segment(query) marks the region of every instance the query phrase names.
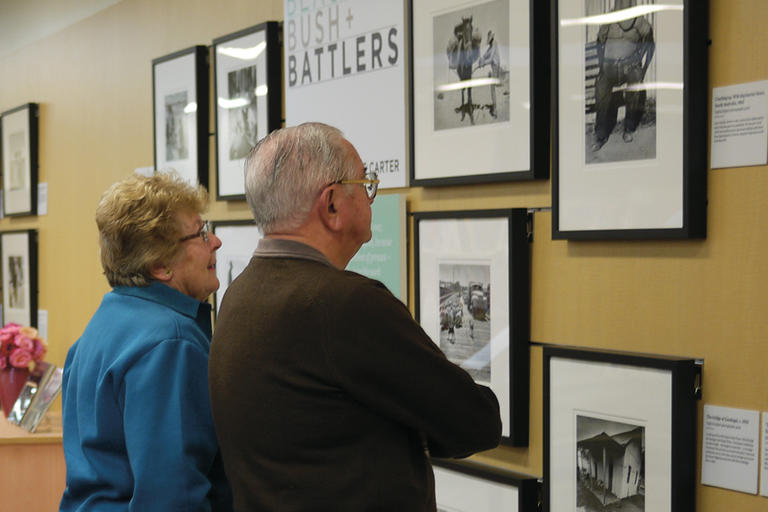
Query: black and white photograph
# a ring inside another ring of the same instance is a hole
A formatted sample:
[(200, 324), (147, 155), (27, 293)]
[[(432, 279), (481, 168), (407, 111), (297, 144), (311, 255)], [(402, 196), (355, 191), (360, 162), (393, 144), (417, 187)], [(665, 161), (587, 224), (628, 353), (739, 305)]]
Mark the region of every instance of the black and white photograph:
[[(436, 16), (433, 20), (433, 65), (435, 89), (434, 112), (434, 130), (441, 130), (459, 127), (508, 121), (510, 116), (509, 23), (509, 0), (495, 0)], [(515, 80), (528, 80), (527, 76), (516, 75)]]
[(462, 367), (478, 382), (487, 384), (491, 383), (491, 367), (490, 324), (491, 320), (490, 299), (490, 265), (484, 264), (441, 263), (439, 267), (440, 325), (440, 348), (449, 360)]
[(213, 52), (215, 112), (216, 160), (216, 198), (220, 200), (245, 200), (244, 177), (244, 161), (253, 146), (270, 132), (281, 127), (282, 87), (282, 63), (280, 43), (281, 28), (278, 22), (270, 21), (213, 39)]
[(645, 426), (627, 423), (578, 414), (576, 418), (577, 508), (577, 512), (599, 512), (610, 511), (645, 512)]
[(257, 71), (255, 66), (250, 66), (228, 73), (228, 86), (229, 100), (238, 103), (234, 107), (227, 110), (227, 114), (229, 122), (230, 141), (229, 148), (229, 160), (243, 159), (258, 141), (257, 137), (258, 131), (257, 105), (255, 93), (258, 85), (257, 78)]
[(3, 216), (24, 216), (37, 214), (38, 148), (39, 105), (35, 103), (29, 103), (4, 112), (0, 116), (0, 132), (2, 136), (2, 142), (0, 146), (0, 174), (2, 178), (3, 194), (2, 209)]
[(26, 138), (24, 132), (18, 131), (8, 135), (10, 153), (9, 156), (10, 161), (9, 176), (9, 190), (18, 190), (28, 187), (26, 176), (27, 161), (26, 154)]
[(200, 45), (166, 55), (152, 60), (153, 127), (154, 141), (154, 172), (175, 172), (192, 185), (208, 186), (209, 128), (209, 102), (208, 47)]
[(219, 288), (214, 294), (214, 312), (217, 313), (221, 305), (221, 301), (230, 284), (241, 274), (248, 264), (262, 236), (261, 232), (252, 221), (242, 220), (244, 221), (219, 221), (213, 222), (213, 232), (222, 242), (221, 248), (217, 251), (216, 274), (219, 281)]
[(0, 253), (2, 257), (2, 318), (4, 323), (14, 322), (23, 325), (37, 326), (37, 231), (32, 230), (2, 232), (0, 236)]
[[(655, 44), (654, 35), (655, 17), (652, 12), (645, 15), (598, 24), (585, 25), (585, 77), (586, 163), (652, 159), (656, 157), (656, 98), (655, 89), (645, 85), (655, 83)], [(585, 16), (592, 17), (614, 13), (640, 5), (653, 5), (654, 0), (587, 0)]]
[(697, 403), (702, 397), (701, 365), (694, 358), (654, 354), (645, 354), (583, 347), (543, 344), (544, 512), (572, 511), (577, 512), (694, 512), (697, 436)]
[(688, 239), (706, 237), (707, 213), (709, 36), (707, 0), (551, 0), (552, 25), (551, 38), (553, 95), (552, 100), (552, 238), (581, 240)]
[(24, 268), (23, 255), (10, 254), (8, 257), (8, 278), (6, 284), (8, 291), (8, 306), (15, 309), (26, 308), (26, 288)]
[(550, 101), (549, 6), (544, 2), (524, 0), (412, 0), (411, 5), (411, 133), (411, 182), (416, 186), (437, 186), (540, 179), (549, 177), (550, 129)]
[(502, 444), (524, 446), (528, 444), (530, 311), (530, 250), (527, 235), (528, 214), (526, 209), (512, 209), (422, 212), (414, 212), (414, 240), (415, 318), (438, 348), (442, 350), (451, 361), (465, 369), (475, 381), (491, 388), (498, 398), (502, 423)]
[(181, 160), (189, 159), (189, 144), (187, 138), (190, 124), (188, 120), (192, 117), (192, 113), (188, 107), (188, 95), (187, 91), (181, 91), (165, 96), (165, 120), (166, 142), (166, 160), (170, 162)]

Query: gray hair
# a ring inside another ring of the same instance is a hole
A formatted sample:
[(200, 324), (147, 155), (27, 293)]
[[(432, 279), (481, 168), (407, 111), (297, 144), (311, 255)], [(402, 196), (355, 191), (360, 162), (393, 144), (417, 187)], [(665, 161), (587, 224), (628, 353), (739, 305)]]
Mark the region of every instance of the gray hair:
[(350, 170), (346, 164), (349, 153), (342, 144), (344, 134), (336, 128), (322, 123), (305, 123), (294, 127), (289, 127), (274, 131), (257, 143), (245, 160), (245, 186), (246, 198), (256, 224), (264, 234), (280, 231), (289, 232), (299, 227), (306, 219), (317, 196), (324, 186), (349, 177)]

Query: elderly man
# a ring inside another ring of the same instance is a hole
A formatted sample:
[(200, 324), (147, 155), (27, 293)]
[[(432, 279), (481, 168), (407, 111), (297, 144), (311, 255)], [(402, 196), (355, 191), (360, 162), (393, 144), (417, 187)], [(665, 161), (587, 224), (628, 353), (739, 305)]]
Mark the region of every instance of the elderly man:
[(371, 238), (371, 205), (379, 183), (374, 173), (367, 173), (357, 152), (337, 129), (316, 122), (275, 131), (256, 146), (246, 161), (246, 196), (256, 222), (265, 235), (248, 266), (227, 290), (217, 321), (210, 362), (211, 403), (226, 470), (232, 485), (236, 511), (348, 510), (435, 511), (433, 475), (426, 450), (437, 457), (461, 457), (499, 444), (501, 427), (497, 400), (488, 388), (475, 384), (465, 371), (448, 361), (396, 298), (380, 283), (343, 269), (362, 245)]

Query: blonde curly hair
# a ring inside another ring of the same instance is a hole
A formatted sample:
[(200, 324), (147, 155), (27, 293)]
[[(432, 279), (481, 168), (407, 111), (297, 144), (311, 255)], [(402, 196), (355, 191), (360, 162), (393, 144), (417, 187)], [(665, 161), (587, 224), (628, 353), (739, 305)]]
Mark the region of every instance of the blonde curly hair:
[(202, 213), (207, 209), (208, 193), (202, 186), (193, 187), (175, 173), (159, 173), (149, 177), (135, 175), (113, 184), (102, 196), (96, 210), (95, 218), (99, 232), (100, 255), (105, 276), (111, 286), (145, 286), (154, 281), (151, 272), (154, 265), (171, 263), (180, 249), (181, 226), (177, 217), (180, 212)]

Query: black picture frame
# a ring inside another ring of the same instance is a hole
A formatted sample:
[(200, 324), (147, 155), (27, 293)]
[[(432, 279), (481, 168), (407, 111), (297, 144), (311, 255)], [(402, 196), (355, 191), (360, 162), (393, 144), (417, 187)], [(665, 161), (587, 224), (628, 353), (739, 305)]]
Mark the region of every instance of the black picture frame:
[[(268, 133), (282, 126), (282, 83), (281, 24), (275, 21), (268, 21), (252, 27), (214, 39), (212, 47), (213, 54), (217, 177), (216, 182), (216, 200), (245, 200), (243, 168), (244, 160), (251, 148)], [(240, 143), (233, 140), (235, 131), (243, 131), (239, 135)], [(235, 108), (243, 119), (233, 119)], [(248, 101), (243, 105), (239, 105), (243, 101)]]
[(37, 215), (39, 156), (39, 103), (28, 103), (3, 112), (0, 116), (0, 132), (2, 139), (0, 146), (0, 173), (3, 177), (3, 216), (10, 217)]
[(9, 231), (0, 233), (0, 256), (2, 260), (2, 300), (3, 324), (12, 322), (33, 327), (38, 327), (38, 231), (34, 229)]
[[(540, 179), (549, 178), (550, 126), (549, 75), (550, 41), (548, 30), (550, 13), (548, 2), (532, 0), (493, 0), (469, 6), (458, 0), (409, 0), (410, 52), (410, 183), (415, 186), (440, 186)], [(494, 53), (488, 41), (493, 41), (499, 64), (472, 70), (468, 78), (458, 79), (458, 67), (450, 60), (446, 46), (459, 38), (444, 29), (471, 16), (474, 22), (484, 23), (479, 51), (474, 62), (485, 62), (484, 52)], [(458, 83), (469, 79), (478, 81), (477, 90), (491, 103), (477, 104), (458, 95)], [(522, 64), (518, 53), (513, 59), (512, 52), (521, 44), (527, 46), (528, 60)], [(451, 100), (454, 95), (461, 105), (454, 109)], [(510, 70), (513, 61), (519, 69)], [(498, 85), (484, 83), (494, 79)], [(432, 91), (433, 85), (444, 90)], [(437, 31), (446, 36), (440, 40)], [(475, 110), (479, 110), (478, 119), (474, 117)]]
[(152, 60), (154, 162), (155, 172), (174, 171), (192, 184), (208, 186), (209, 152), (208, 134), (209, 128), (209, 60), (208, 47), (201, 45), (197, 45)]
[(636, 31), (642, 44), (636, 44), (636, 52), (622, 60), (606, 57), (606, 39), (617, 22), (601, 25), (588, 21), (593, 14), (614, 15), (612, 0), (604, 0), (603, 11), (589, 12), (585, 3), (562, 0), (551, 0), (553, 114), (552, 177), (552, 238), (579, 240), (642, 239), (686, 239), (706, 237), (708, 117), (708, 1), (675, 0), (658, 5), (652, 0), (640, 0), (623, 22), (633, 24), (624, 33)]
[(252, 220), (233, 220), (231, 221), (216, 221), (212, 222), (213, 233), (222, 241), (222, 246), (217, 252), (217, 258), (216, 273), (219, 280), (219, 287), (213, 296), (214, 300), (213, 308), (214, 316), (218, 314), (222, 299), (229, 285), (242, 271), (248, 263), (259, 241), (264, 236)]
[(527, 209), (514, 209), (414, 212), (415, 319), (451, 361), (467, 369), (476, 381), (490, 387), (499, 399), (502, 418), (502, 444), (527, 447), (529, 436), (529, 415), (530, 269), (530, 245), (527, 237), (529, 217)]
[[(602, 500), (619, 499), (639, 500), (640, 485), (645, 489), (642, 499), (644, 510), (679, 512), (693, 512), (696, 481), (697, 400), (701, 398), (701, 366), (692, 358), (634, 353), (564, 346), (543, 345), (544, 406), (543, 415), (544, 437), (544, 512), (576, 508), (577, 492), (589, 493), (593, 482), (603, 481)], [(593, 460), (596, 452), (601, 458), (604, 451), (609, 454), (601, 460)], [(624, 456), (623, 462), (616, 462), (614, 456)], [(637, 453), (642, 446), (641, 461)], [(652, 485), (644, 484), (650, 477)]]
[[(461, 512), (468, 512), (504, 510), (511, 512), (538, 512), (541, 495), (541, 485), (537, 477), (516, 472), (470, 460), (441, 459), (431, 458), (435, 476), (435, 487), (438, 509), (445, 507), (452, 511)], [(460, 497), (464, 504), (471, 503), (473, 508), (464, 508), (460, 503), (454, 503), (449, 496), (444, 496), (446, 490), (453, 496)]]

